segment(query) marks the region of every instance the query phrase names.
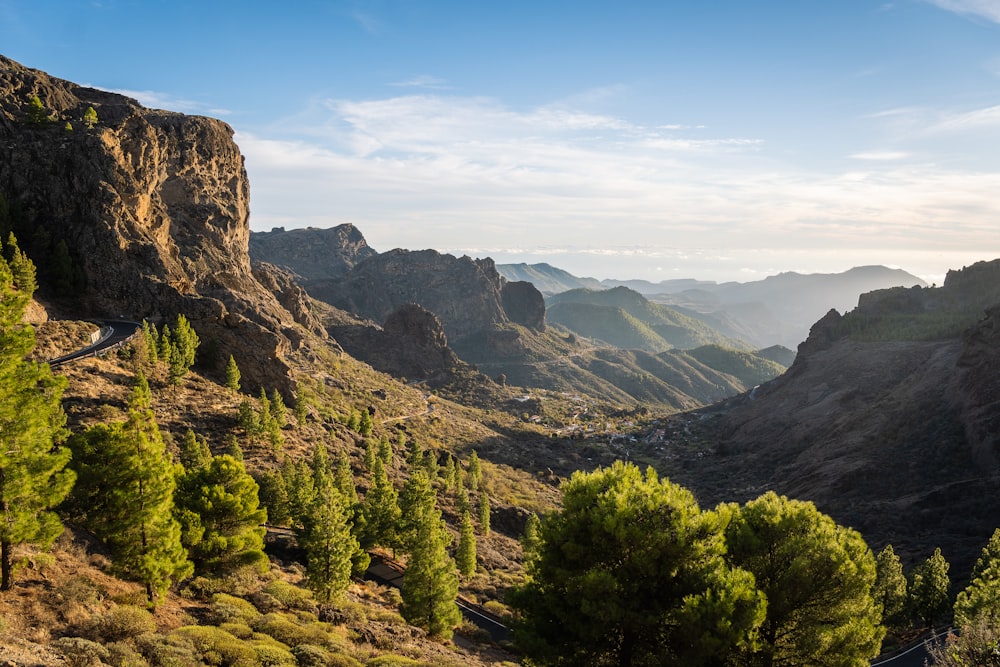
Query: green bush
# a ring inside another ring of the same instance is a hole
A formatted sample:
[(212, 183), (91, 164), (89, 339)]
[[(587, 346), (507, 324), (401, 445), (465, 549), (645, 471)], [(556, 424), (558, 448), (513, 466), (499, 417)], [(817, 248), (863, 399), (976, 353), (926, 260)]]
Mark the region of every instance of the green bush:
[(256, 634), (249, 626), (241, 622), (224, 622), (217, 624), (219, 628), (227, 632), (237, 638), (243, 640), (253, 639)]
[(257, 655), (259, 663), (262, 667), (296, 667), (297, 663), (296, 657), (291, 653), (288, 647), (272, 639), (264, 639), (251, 642), (253, 648)]
[(224, 593), (217, 593), (212, 596), (212, 616), (216, 624), (221, 624), (227, 622), (237, 622), (249, 625), (260, 618), (262, 614), (250, 601)]
[(327, 667), (332, 657), (329, 651), (322, 647), (310, 644), (302, 644), (292, 648), (291, 651), (300, 667)]
[(339, 647), (343, 644), (343, 639), (334, 630), (333, 626), (316, 621), (303, 624), (286, 614), (272, 613), (264, 616), (252, 625), (254, 630), (267, 635), (292, 648), (304, 644), (310, 644), (332, 649)]
[(264, 588), (263, 592), (275, 598), (288, 608), (293, 609), (297, 609), (316, 612), (317, 605), (313, 597), (312, 592), (306, 589), (295, 586), (283, 580), (275, 580), (269, 584)]
[(51, 647), (62, 655), (70, 667), (88, 667), (105, 662), (109, 659), (109, 651), (99, 643), (80, 637), (62, 637), (51, 643)]
[(238, 639), (232, 635), (217, 627), (209, 626), (184, 626), (172, 632), (169, 637), (189, 640), (204, 662), (210, 665), (221, 667), (258, 667), (259, 663), (257, 653), (252, 646)]
[(391, 654), (375, 657), (367, 663), (367, 667), (431, 667), (428, 663), (401, 656)]
[(91, 633), (93, 637), (106, 643), (130, 640), (141, 635), (156, 632), (156, 623), (151, 613), (143, 607), (127, 605), (118, 605), (94, 620)]
[(106, 645), (109, 655), (107, 663), (113, 667), (149, 667), (148, 661), (129, 644), (122, 642), (114, 642)]

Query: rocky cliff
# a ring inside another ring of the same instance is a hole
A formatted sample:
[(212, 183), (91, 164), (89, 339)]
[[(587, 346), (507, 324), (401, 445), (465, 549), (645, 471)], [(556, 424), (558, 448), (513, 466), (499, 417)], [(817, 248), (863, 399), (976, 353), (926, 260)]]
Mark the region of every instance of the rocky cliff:
[(360, 262), (379, 253), (368, 246), (364, 237), (354, 225), (345, 224), (326, 229), (310, 228), (288, 230), (276, 228), (269, 232), (251, 232), (249, 247), (251, 259), (285, 267), (294, 272), (307, 290), (312, 281), (339, 279)]
[[(293, 316), (252, 274), (248, 251), (249, 186), (241, 155), (229, 126), (218, 120), (144, 108), (133, 99), (63, 81), (0, 56), (0, 191), (9, 206), (8, 225), (14, 229), (43, 274), (71, 270), (59, 289), (42, 297), (54, 300), (64, 316), (75, 317), (110, 315), (157, 320), (185, 312), (205, 341), (214, 341), (218, 349), (234, 349), (248, 385), (285, 386), (289, 372), (282, 359), (302, 336)], [(315, 323), (302, 318), (302, 324), (322, 333)], [(88, 108), (96, 111), (96, 122), (87, 122)], [(309, 308), (287, 302), (300, 315)], [(58, 279), (42, 283), (59, 285)]]
[[(833, 310), (815, 324), (788, 372), (753, 392), (704, 412), (703, 423), (712, 425), (709, 440), (718, 443), (712, 455), (693, 461), (670, 476), (688, 481), (704, 500), (743, 500), (769, 488), (796, 497), (813, 500), (824, 511), (861, 530), (875, 549), (888, 542), (911, 559), (923, 559), (938, 545), (955, 566), (955, 577), (964, 577), (981, 548), (997, 526), (1000, 506), (1000, 300), (997, 284), (986, 284), (1000, 267), (1000, 260), (951, 274), (943, 287), (930, 289), (895, 289), (864, 296), (861, 307), (843, 316)], [(991, 298), (998, 304), (984, 310), (977, 305)]]
[[(312, 296), (341, 309), (381, 323), (393, 312), (403, 305), (415, 303), (432, 312), (438, 317), (449, 340), (459, 341), (471, 335), (513, 322), (535, 330), (544, 330), (544, 301), (540, 292), (528, 283), (509, 283), (499, 275), (491, 259), (458, 258), (432, 250), (412, 251), (398, 249), (370, 256), (336, 279), (311, 280), (304, 283)], [(301, 264), (291, 263), (284, 265), (294, 272), (300, 273)], [(277, 263), (272, 255), (262, 253), (260, 258)]]

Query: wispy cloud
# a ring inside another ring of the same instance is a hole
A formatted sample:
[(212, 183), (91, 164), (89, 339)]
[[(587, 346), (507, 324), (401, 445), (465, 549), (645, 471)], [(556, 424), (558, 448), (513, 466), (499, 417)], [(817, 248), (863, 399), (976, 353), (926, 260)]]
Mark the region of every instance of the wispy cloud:
[(169, 94), (150, 90), (140, 91), (125, 89), (101, 89), (133, 98), (145, 107), (195, 114), (205, 114), (213, 116), (224, 116), (232, 114), (231, 110), (212, 106), (203, 102), (182, 98), (175, 97)]
[(433, 90), (446, 90), (450, 88), (447, 81), (443, 78), (427, 75), (419, 75), (406, 80), (390, 83), (389, 85), (394, 87), (413, 88), (419, 88)]
[(983, 18), (996, 23), (1000, 23), (1000, 3), (995, 0), (926, 0), (941, 9), (961, 14), (976, 16)]
[[(928, 254), (997, 246), (994, 222), (1000, 218), (1000, 203), (995, 196), (998, 170), (914, 163), (910, 147), (893, 141), (892, 148), (848, 153), (855, 161), (852, 170), (824, 171), (786, 162), (760, 138), (723, 136), (701, 126), (646, 124), (559, 104), (516, 110), (488, 98), (412, 94), (380, 100), (328, 100), (291, 122), (281, 122), (269, 136), (241, 133), (236, 138), (246, 156), (254, 192), (253, 227), (358, 224), (374, 247), (449, 248), (466, 252), (521, 248), (537, 257), (555, 256), (571, 242), (580, 261), (598, 256), (622, 262), (661, 258), (663, 265), (686, 261), (709, 241), (728, 248), (773, 248), (769, 266), (793, 249), (820, 248), (835, 262), (868, 248), (875, 259), (878, 249)], [(912, 110), (893, 110), (876, 116), (892, 121)], [(952, 123), (969, 128), (976, 117)], [(933, 115), (927, 110), (916, 110), (922, 121)]]
[(947, 114), (929, 129), (933, 131), (947, 131), (945, 132), (976, 130), (989, 127), (1000, 128), (1000, 105), (970, 111), (951, 113)]
[(893, 161), (902, 160), (910, 157), (910, 154), (904, 151), (867, 151), (849, 155), (850, 158), (854, 159), (870, 161)]

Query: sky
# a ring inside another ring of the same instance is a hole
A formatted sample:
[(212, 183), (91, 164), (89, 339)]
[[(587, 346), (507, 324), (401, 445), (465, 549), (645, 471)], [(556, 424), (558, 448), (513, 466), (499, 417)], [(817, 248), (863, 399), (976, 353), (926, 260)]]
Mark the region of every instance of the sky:
[(250, 177), (252, 229), (327, 227), (353, 222), (376, 250), (429, 248), (505, 262), (549, 263), (582, 277), (753, 281), (779, 272), (830, 273), (872, 263), (898, 267), (939, 285), (947, 270), (1000, 257), (1000, 0), (657, 0), (298, 0), (283, 3), (248, 0), (0, 0), (0, 54), (63, 79), (128, 94), (148, 106), (221, 118), (233, 127)]

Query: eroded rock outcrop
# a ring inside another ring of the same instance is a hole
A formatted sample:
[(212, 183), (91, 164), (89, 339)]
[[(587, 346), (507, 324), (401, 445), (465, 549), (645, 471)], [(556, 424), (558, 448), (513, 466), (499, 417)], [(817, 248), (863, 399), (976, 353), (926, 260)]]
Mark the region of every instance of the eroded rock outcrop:
[[(149, 109), (130, 98), (73, 84), (0, 57), (0, 191), (11, 206), (11, 223), (43, 274), (51, 270), (61, 245), (79, 279), (61, 307), (71, 316), (123, 315), (133, 318), (167, 319), (180, 312), (188, 316), (204, 341), (214, 341), (218, 349), (239, 350), (238, 362), (248, 385), (285, 386), (289, 370), (282, 360), (293, 344), (283, 331), (296, 329), (294, 317), (252, 275), (248, 251), (249, 187), (241, 153), (233, 140), (233, 130), (220, 120)], [(91, 127), (83, 120), (89, 107), (95, 109), (98, 121)], [(31, 109), (35, 95), (45, 108)]]
[(344, 224), (328, 229), (309, 228), (287, 230), (278, 227), (269, 232), (255, 232), (251, 234), (249, 248), (252, 260), (265, 262), (287, 268), (296, 274), (307, 289), (311, 281), (336, 279), (347, 273), (358, 263), (379, 253), (368, 246), (360, 231), (353, 224)]

